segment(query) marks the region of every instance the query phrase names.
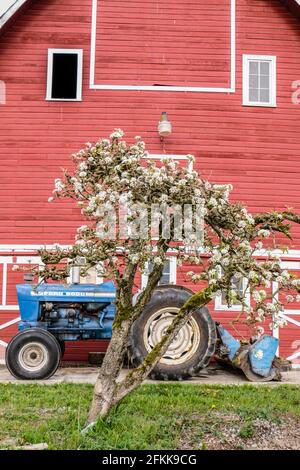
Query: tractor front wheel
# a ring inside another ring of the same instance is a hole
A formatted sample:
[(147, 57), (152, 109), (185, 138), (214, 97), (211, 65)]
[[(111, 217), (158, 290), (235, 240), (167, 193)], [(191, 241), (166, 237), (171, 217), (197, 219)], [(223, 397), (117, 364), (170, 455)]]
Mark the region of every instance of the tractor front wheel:
[(8, 345), (6, 351), (6, 364), (8, 369), (13, 376), (19, 379), (28, 380), (35, 380), (46, 379), (52, 376), (56, 371), (58, 367), (61, 355), (60, 347), (55, 337), (47, 331), (37, 328), (33, 328), (21, 332), (14, 336)]

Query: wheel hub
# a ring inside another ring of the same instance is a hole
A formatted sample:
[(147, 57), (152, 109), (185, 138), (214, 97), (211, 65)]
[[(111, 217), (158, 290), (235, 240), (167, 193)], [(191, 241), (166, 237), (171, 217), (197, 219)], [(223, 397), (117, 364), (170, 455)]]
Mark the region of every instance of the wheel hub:
[(43, 344), (35, 342), (31, 342), (23, 346), (20, 351), (18, 357), (19, 362), (23, 369), (29, 372), (37, 371), (41, 369), (45, 366), (48, 361), (48, 352), (46, 348)]
[[(186, 362), (193, 355), (197, 348), (200, 340), (200, 331), (197, 323), (192, 317), (181, 329), (173, 340), (165, 354), (160, 361), (160, 363), (171, 364), (180, 364)], [(165, 334), (167, 329), (173, 321), (175, 315), (180, 310), (177, 308), (165, 308), (156, 312), (149, 318), (144, 331), (144, 343), (148, 351), (151, 351), (156, 344), (158, 344)]]

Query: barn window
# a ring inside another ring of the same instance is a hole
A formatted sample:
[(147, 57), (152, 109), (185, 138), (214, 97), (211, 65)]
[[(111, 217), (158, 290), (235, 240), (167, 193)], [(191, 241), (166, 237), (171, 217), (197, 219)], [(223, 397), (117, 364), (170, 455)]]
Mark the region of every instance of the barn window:
[(271, 56), (243, 55), (243, 105), (250, 106), (257, 106), (276, 107), (276, 56)]
[(71, 101), (80, 101), (82, 97), (82, 72), (83, 54), (82, 50), (66, 49), (48, 49), (48, 66), (47, 89), (47, 93), (46, 100)]
[[(177, 266), (176, 257), (169, 257), (169, 258), (164, 265), (163, 272), (160, 280), (158, 284), (158, 285), (167, 284), (176, 284), (176, 274)], [(153, 267), (152, 263), (148, 262), (146, 272), (142, 277), (142, 288), (146, 287), (148, 280), (148, 276), (150, 272), (151, 272)]]
[[(223, 292), (215, 298), (215, 310), (220, 310), (224, 311), (229, 310), (238, 311), (242, 310), (242, 306), (240, 302), (236, 300), (229, 308), (226, 299), (226, 294)], [(247, 288), (247, 279), (243, 278), (236, 279), (235, 275), (232, 279), (232, 288), (236, 293), (240, 295), (244, 295), (245, 297), (246, 304), (250, 305), (250, 296), (249, 292)]]

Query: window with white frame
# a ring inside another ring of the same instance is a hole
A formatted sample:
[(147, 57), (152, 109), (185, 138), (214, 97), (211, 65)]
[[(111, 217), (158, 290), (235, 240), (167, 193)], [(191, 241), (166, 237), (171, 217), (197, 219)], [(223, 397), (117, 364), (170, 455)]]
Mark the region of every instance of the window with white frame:
[(243, 55), (243, 105), (250, 106), (257, 106), (276, 107), (276, 56)]
[[(223, 292), (215, 298), (215, 309), (218, 310), (227, 311), (225, 310), (241, 311), (242, 307), (241, 303), (237, 300), (229, 307), (227, 303), (226, 294), (227, 293)], [(247, 305), (250, 305), (250, 295), (247, 289), (247, 278), (240, 278), (238, 279), (234, 276), (232, 279), (232, 289), (239, 295), (244, 295), (245, 299)]]
[[(165, 262), (162, 275), (158, 285), (167, 284), (176, 284), (177, 270), (177, 266), (176, 257), (169, 257), (167, 261)], [(142, 288), (146, 287), (148, 281), (148, 277), (152, 270), (152, 263), (148, 262), (146, 267), (146, 271), (147, 272), (142, 275)]]
[(48, 49), (47, 90), (46, 99), (54, 101), (81, 101), (82, 97), (82, 77), (83, 55), (83, 51), (80, 49)]

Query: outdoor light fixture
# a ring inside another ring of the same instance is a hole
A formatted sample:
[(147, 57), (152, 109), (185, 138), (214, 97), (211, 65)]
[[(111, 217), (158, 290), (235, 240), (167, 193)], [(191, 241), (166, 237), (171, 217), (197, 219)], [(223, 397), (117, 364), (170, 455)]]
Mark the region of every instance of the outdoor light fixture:
[(159, 123), (158, 124), (158, 132), (161, 138), (162, 139), (167, 136), (169, 136), (172, 132), (172, 127), (170, 122), (168, 119), (168, 117), (167, 112), (162, 112)]

